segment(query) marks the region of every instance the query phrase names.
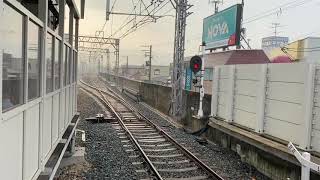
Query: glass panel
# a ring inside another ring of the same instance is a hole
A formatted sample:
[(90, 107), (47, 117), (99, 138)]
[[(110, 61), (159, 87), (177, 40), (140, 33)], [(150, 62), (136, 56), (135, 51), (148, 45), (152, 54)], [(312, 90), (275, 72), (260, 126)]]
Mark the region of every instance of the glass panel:
[(60, 40), (56, 39), (55, 46), (55, 55), (54, 68), (54, 72), (55, 86), (55, 90), (59, 89), (60, 87), (60, 65), (61, 63), (59, 53), (60, 55)]
[(68, 65), (67, 69), (68, 67), (67, 80), (67, 84), (70, 84), (71, 70), (72, 59), (71, 58), (72, 54), (70, 53), (72, 53), (71, 48), (68, 47), (68, 52), (69, 52), (68, 56), (68, 60), (67, 67)]
[[(73, 37), (76, 37), (75, 36), (76, 22), (76, 21), (75, 17), (74, 19), (73, 17)], [(74, 46), (75, 44), (75, 38), (73, 38), (72, 42), (73, 44)]]
[(1, 24), (0, 29), (0, 35), (1, 39), (0, 48), (0, 53), (2, 53), (3, 62), (2, 77), (2, 84), (3, 88), (2, 93), (3, 98), (2, 101), (2, 109), (7, 110), (23, 103), (24, 95), (24, 72), (23, 49), (23, 16), (14, 10), (10, 7), (4, 3), (2, 14), (1, 12), (0, 20)]
[(48, 1), (48, 11), (47, 22), (47, 26), (52, 30), (57, 33), (59, 32), (59, 4), (59, 0), (52, 0)]
[(39, 26), (30, 21), (29, 20), (28, 26), (29, 24), (28, 35), (28, 99), (30, 100), (36, 98), (40, 96), (40, 92), (41, 70), (39, 54), (40, 48), (40, 40), (39, 36), (40, 30)]
[(53, 91), (53, 40), (54, 40), (52, 35), (51, 34), (47, 33), (47, 45), (46, 60), (47, 64), (46, 65), (46, 71), (47, 69), (46, 76), (46, 92), (49, 93)]
[(73, 72), (73, 82), (76, 82), (77, 74), (76, 75), (77, 71), (77, 52), (74, 52), (74, 57)]
[(70, 67), (70, 84), (73, 83), (73, 79), (74, 67), (73, 69), (74, 61), (74, 51), (72, 50), (73, 55), (71, 60)]
[(66, 47), (65, 50), (65, 77), (64, 82), (65, 80), (65, 85), (69, 84), (68, 83), (68, 79), (69, 75), (68, 77), (69, 68), (68, 70), (69, 55), (69, 47), (68, 46), (64, 46)]
[(68, 35), (64, 37), (67, 39), (65, 39), (67, 43), (68, 41), (69, 43), (69, 36), (68, 36), (69, 34), (69, 16), (70, 10), (68, 5), (66, 4), (65, 8), (65, 12), (64, 25), (64, 33), (67, 34), (68, 34)]
[(65, 64), (66, 58), (67, 54), (66, 56), (67, 52), (66, 53), (67, 50), (66, 45), (63, 45), (63, 49), (65, 54), (63, 55), (62, 64), (61, 74), (63, 83), (63, 87), (64, 86), (66, 85), (65, 78)]
[(37, 8), (38, 6), (37, 1), (23, 0), (18, 0), (21, 4), (33, 14), (38, 17), (39, 17), (38, 14), (38, 8)]

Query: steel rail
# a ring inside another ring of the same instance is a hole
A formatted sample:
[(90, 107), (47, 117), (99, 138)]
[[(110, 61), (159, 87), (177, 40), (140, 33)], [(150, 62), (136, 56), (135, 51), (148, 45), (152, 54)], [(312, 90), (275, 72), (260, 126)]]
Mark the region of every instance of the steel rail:
[[(212, 178), (218, 180), (223, 180), (223, 178), (219, 175), (217, 173), (204, 163), (191, 152), (183, 146), (173, 138), (166, 132), (164, 130), (154, 123), (148, 118), (139, 111), (135, 109), (132, 105), (127, 102), (117, 93), (109, 87), (105, 87), (111, 92), (109, 92), (99, 89), (100, 92), (103, 93), (102, 92), (109, 95), (114, 98), (115, 98), (120, 101), (124, 105), (134, 113), (138, 113), (136, 114), (135, 114), (140, 120), (141, 118), (141, 117), (150, 125), (154, 127), (159, 133), (164, 135), (164, 137), (165, 137), (175, 145), (188, 157), (192, 160), (200, 167), (207, 172), (208, 175)], [(99, 88), (93, 87), (95, 86), (87, 85), (97, 89)], [(84, 83), (83, 80), (82, 83)]]
[[(99, 89), (88, 84), (87, 84), (80, 80), (81, 83), (99, 92), (102, 97), (102, 98), (86, 89), (86, 91), (90, 93), (100, 99), (104, 104), (106, 106), (111, 110), (113, 114), (117, 117), (118, 121), (127, 134), (131, 140), (135, 145), (138, 149), (142, 155), (142, 156), (149, 166), (151, 170), (154, 174), (153, 175), (159, 180), (163, 180), (162, 176), (160, 174), (155, 167), (151, 161), (141, 147), (130, 131), (128, 129), (124, 123), (123, 123), (122, 119), (118, 113), (116, 111), (111, 104), (105, 97), (102, 92), (103, 91)], [(117, 97), (113, 96), (112, 96), (113, 98), (118, 99)]]
[[(182, 152), (191, 159), (198, 164), (198, 166), (205, 170), (208, 174), (210, 176), (218, 180), (223, 180), (223, 178), (219, 175), (217, 173), (204, 163), (191, 152), (179, 143), (161, 128), (140, 112), (134, 108), (131, 104), (127, 103), (118, 93), (114, 92), (111, 88), (107, 87), (106, 88), (114, 94), (120, 99), (121, 99), (124, 104), (132, 111), (137, 113), (151, 125), (178, 147)], [(101, 90), (102, 92), (106, 93), (110, 94), (109, 93), (103, 90)]]

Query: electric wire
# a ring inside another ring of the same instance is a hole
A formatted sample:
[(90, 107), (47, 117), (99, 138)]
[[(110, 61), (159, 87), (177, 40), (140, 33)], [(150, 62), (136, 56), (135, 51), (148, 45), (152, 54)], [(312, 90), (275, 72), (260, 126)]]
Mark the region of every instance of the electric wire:
[[(265, 13), (259, 16), (254, 17), (250, 17), (254, 19), (248, 20), (247, 19), (242, 23), (244, 24), (248, 24), (256, 21), (270, 16), (278, 13), (278, 10), (274, 11), (276, 10), (272, 10), (268, 13)], [(296, 4), (289, 6), (281, 8), (282, 6), (277, 7), (282, 9), (280, 10), (283, 11), (284, 11), (294, 8), (304, 5), (310, 2), (315, 0), (305, 0), (303, 1), (302, 1), (298, 4)]]
[[(131, 28), (125, 32), (125, 33), (121, 35), (119, 39), (122, 39), (138, 29), (139, 28), (143, 26), (141, 25), (147, 24), (152, 22), (154, 21), (149, 22), (151, 21), (143, 21), (146, 20), (146, 17), (142, 18), (137, 24), (142, 23), (139, 25), (140, 27)], [(151, 13), (155, 13), (154, 14), (158, 12), (162, 9), (168, 4), (171, 2), (169, 1), (168, 1), (158, 9), (157, 10), (155, 9), (152, 10)], [(170, 9), (168, 12), (169, 12), (172, 10)], [(153, 12), (154, 11), (156, 12)]]
[[(261, 12), (253, 16), (246, 18), (246, 21), (248, 21), (252, 19), (254, 19), (259, 16), (270, 13), (271, 12), (280, 10), (282, 8), (287, 6), (298, 2), (302, 0), (294, 0), (296, 1), (293, 1), (283, 4), (271, 9)], [(306, 0), (303, 0), (304, 1)]]

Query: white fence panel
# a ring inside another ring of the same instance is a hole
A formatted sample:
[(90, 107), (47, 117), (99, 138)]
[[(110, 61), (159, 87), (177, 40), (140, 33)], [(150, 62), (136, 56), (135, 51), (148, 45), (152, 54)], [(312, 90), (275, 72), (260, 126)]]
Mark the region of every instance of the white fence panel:
[(235, 87), (233, 117), (233, 121), (238, 124), (245, 126), (251, 129), (255, 129), (256, 125), (257, 117), (257, 95), (259, 82), (258, 82), (260, 70), (260, 65), (237, 65), (235, 71)]
[(312, 149), (318, 152), (320, 152), (320, 130), (316, 129), (313, 129), (312, 132), (311, 137), (312, 135), (311, 142)]
[(68, 121), (69, 119), (68, 123), (70, 123), (73, 116), (73, 86), (70, 86), (69, 105), (70, 107), (69, 112), (70, 110), (69, 116), (69, 118)]
[(59, 93), (53, 96), (53, 106), (52, 123), (52, 146), (54, 146), (56, 144), (59, 137), (59, 119), (60, 115), (59, 104)]
[[(0, 171), (1, 179), (7, 180), (11, 180), (22, 179), (22, 168), (23, 140), (23, 113), (21, 113), (10, 119), (0, 123), (0, 143), (1, 141), (0, 150), (0, 157), (1, 161), (6, 163), (0, 163)], [(16, 171), (20, 169), (21, 171)]]
[(65, 90), (62, 90), (60, 94), (60, 110), (59, 125), (59, 130), (60, 138), (62, 135), (64, 134), (62, 134), (65, 128), (65, 114), (66, 110), (65, 109)]
[(298, 64), (269, 64), (268, 67), (267, 95), (266, 97), (265, 122), (265, 133), (278, 138), (293, 142), (301, 146), (303, 140), (303, 136), (296, 132), (304, 132), (305, 125), (304, 121), (304, 106), (303, 106), (305, 95), (305, 84), (306, 76), (308, 73), (308, 66), (304, 64), (296, 63)]
[(51, 97), (44, 99), (44, 117), (42, 125), (42, 146), (42, 153), (43, 158), (46, 158), (51, 149), (51, 138), (52, 132), (51, 134), (52, 126), (52, 97)]
[(39, 145), (40, 123), (40, 105), (38, 104), (25, 111), (27, 112), (26, 113), (24, 121), (24, 144), (23, 159), (24, 157), (23, 172), (24, 178), (22, 179), (28, 180), (32, 179), (32, 178), (38, 170), (39, 168)]
[(233, 122), (260, 133), (264, 133), (286, 141), (290, 141), (300, 146), (300, 148), (307, 149), (311, 147), (315, 150), (320, 151), (320, 93), (320, 69), (320, 65), (316, 72), (314, 64), (296, 63), (292, 64), (277, 64), (222, 66), (215, 67), (215, 75), (213, 78), (216, 82), (212, 83), (217, 87), (213, 87), (212, 115), (215, 115), (224, 119), (228, 122)]
[(315, 83), (314, 100), (314, 106), (313, 111), (312, 128), (311, 139), (311, 143), (312, 149), (318, 152), (320, 152), (320, 66), (316, 67), (315, 79)]
[(77, 84), (75, 84), (75, 86), (74, 91), (75, 95), (74, 104), (75, 112), (76, 114), (78, 110), (77, 109), (77, 97), (78, 99), (77, 92)]
[(227, 113), (226, 115), (227, 107), (226, 109), (227, 103), (228, 90), (229, 72), (229, 67), (227, 66), (222, 66), (220, 67), (219, 68), (220, 73), (219, 78), (218, 96), (217, 111), (217, 115), (222, 118), (226, 119), (227, 117)]
[(72, 118), (73, 112), (72, 113), (73, 109), (72, 105), (73, 97), (73, 92), (72, 94), (73, 90), (72, 92), (73, 87), (71, 86), (70, 85), (69, 92), (69, 99), (68, 97), (69, 103), (69, 105), (68, 109), (69, 107), (68, 120), (68, 125), (70, 123)]
[(70, 108), (69, 104), (70, 105), (69, 101), (70, 97), (69, 98), (70, 94), (70, 88), (68, 87), (64, 90), (66, 90), (65, 93), (66, 91), (65, 98), (65, 119), (64, 117), (65, 122), (64, 120), (65, 127), (67, 127), (69, 120)]

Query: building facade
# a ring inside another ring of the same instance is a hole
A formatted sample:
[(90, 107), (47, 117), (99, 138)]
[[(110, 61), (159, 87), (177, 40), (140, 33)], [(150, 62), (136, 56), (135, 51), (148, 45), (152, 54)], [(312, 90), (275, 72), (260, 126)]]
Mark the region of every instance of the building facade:
[(262, 38), (262, 48), (267, 55), (269, 55), (270, 52), (274, 49), (282, 47), (288, 44), (289, 42), (289, 38), (287, 37), (273, 36), (268, 37)]
[[(76, 96), (78, 49), (78, 35), (80, 12), (73, 0), (0, 0), (0, 76), (1, 80), (0, 87), (1, 94), (0, 115), (0, 179), (25, 180), (37, 179), (44, 170), (49, 171), (48, 162), (55, 149), (70, 142), (69, 138), (64, 142), (64, 136), (72, 125), (71, 120), (76, 116)], [(69, 35), (70, 42), (66, 40), (65, 33)], [(53, 172), (54, 168), (49, 170)]]
[(298, 62), (315, 63), (320, 63), (320, 37), (307, 37), (307, 38), (299, 40), (292, 42), (285, 46), (281, 48), (277, 48), (272, 50), (268, 55), (271, 60), (272, 60), (278, 57), (285, 56), (291, 59), (291, 61), (295, 62), (300, 61)]

